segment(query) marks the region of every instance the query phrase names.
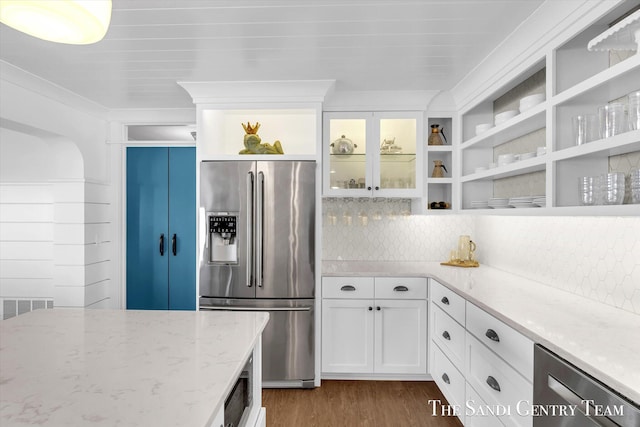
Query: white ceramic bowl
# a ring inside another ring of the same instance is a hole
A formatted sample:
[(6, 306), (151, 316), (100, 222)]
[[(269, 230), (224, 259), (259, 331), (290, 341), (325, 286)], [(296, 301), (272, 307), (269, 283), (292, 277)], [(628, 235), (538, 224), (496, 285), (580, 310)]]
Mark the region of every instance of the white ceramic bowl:
[(509, 110), (502, 113), (495, 115), (495, 125), (497, 126), (518, 115), (518, 110)]
[(520, 106), (519, 108), (520, 112), (523, 112), (541, 103), (545, 100), (545, 95), (543, 94), (535, 94), (522, 98), (520, 101)]
[(477, 125), (475, 128), (475, 135), (479, 135), (487, 131), (492, 128), (492, 124), (490, 123), (484, 123)]
[(510, 154), (503, 154), (498, 156), (498, 165), (504, 165), (512, 163), (515, 161), (515, 156), (516, 155), (508, 153)]
[(528, 152), (526, 153), (520, 154), (519, 159), (520, 160), (524, 160), (529, 159), (535, 157), (536, 157), (536, 152)]

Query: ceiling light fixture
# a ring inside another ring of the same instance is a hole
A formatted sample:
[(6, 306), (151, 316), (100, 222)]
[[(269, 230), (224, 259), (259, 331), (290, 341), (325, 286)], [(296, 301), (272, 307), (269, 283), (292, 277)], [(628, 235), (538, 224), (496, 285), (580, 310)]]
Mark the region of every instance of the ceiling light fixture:
[(72, 44), (90, 44), (100, 41), (105, 35), (108, 29), (111, 17), (112, 4), (111, 0), (0, 0), (0, 22), (20, 31), (38, 38), (59, 43)]

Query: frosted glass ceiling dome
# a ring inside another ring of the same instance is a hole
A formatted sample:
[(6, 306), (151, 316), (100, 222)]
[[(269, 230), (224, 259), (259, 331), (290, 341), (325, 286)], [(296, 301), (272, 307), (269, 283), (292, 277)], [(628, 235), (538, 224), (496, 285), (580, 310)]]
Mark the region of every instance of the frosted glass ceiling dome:
[(59, 43), (72, 44), (90, 44), (100, 41), (105, 35), (108, 29), (111, 17), (112, 4), (111, 0), (59, 0), (55, 1), (47, 0), (0, 0), (0, 22), (17, 30), (38, 38)]

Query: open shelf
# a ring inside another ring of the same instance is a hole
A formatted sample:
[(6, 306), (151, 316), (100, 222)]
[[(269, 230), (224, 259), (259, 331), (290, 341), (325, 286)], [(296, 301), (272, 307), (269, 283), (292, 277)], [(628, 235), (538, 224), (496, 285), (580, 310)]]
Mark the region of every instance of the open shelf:
[(484, 180), (491, 180), (498, 179), (520, 175), (527, 173), (535, 172), (545, 170), (546, 166), (546, 157), (542, 156), (515, 162), (505, 165), (479, 172), (463, 176), (460, 182), (466, 182)]

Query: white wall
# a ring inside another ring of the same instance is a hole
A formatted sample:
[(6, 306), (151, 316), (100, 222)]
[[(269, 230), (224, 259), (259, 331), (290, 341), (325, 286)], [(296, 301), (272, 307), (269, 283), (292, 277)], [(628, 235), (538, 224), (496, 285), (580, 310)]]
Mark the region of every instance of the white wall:
[(0, 61), (0, 192), (0, 294), (2, 317), (40, 307), (40, 301), (59, 307), (110, 307), (110, 267), (111, 253), (110, 220), (111, 216), (107, 130), (106, 112), (76, 96)]

